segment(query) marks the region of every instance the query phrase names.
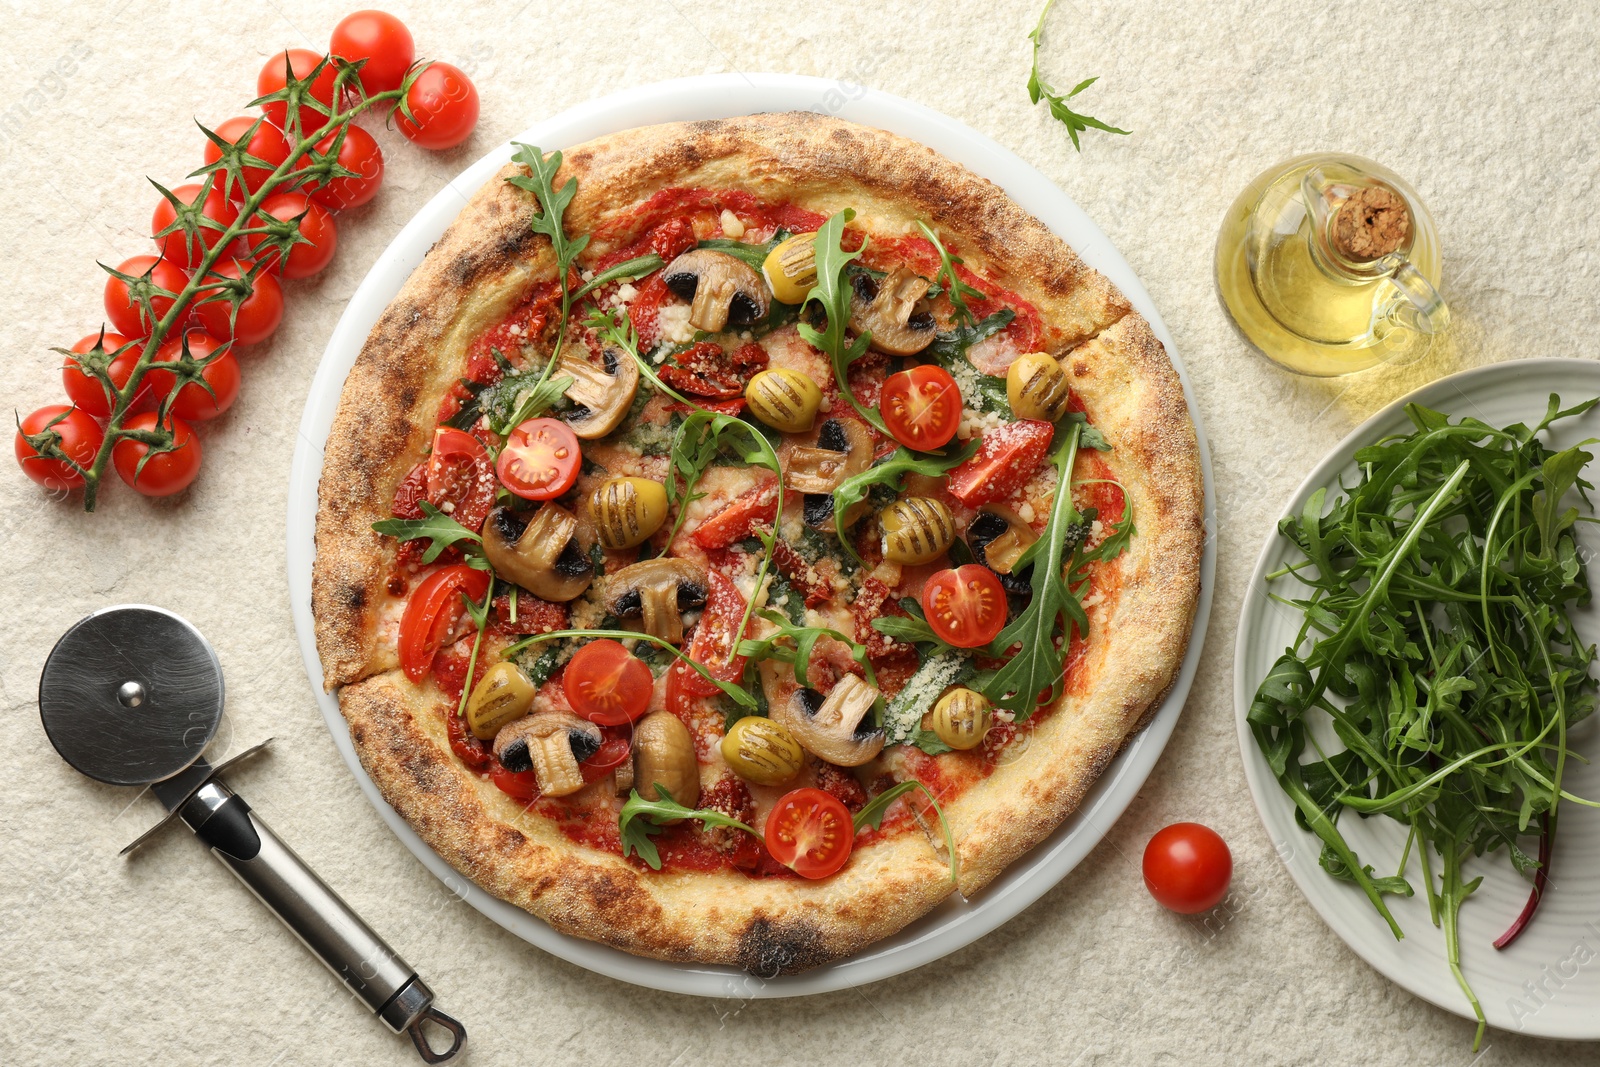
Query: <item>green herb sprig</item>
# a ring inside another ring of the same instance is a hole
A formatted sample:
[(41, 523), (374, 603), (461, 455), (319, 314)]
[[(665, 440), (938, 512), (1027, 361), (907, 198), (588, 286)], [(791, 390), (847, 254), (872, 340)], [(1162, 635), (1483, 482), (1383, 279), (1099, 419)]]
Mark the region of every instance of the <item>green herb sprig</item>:
[(949, 253), (934, 230), (919, 218), (917, 225), (926, 238), (931, 242), (940, 260), (940, 266), (935, 276), (935, 283), (928, 293), (929, 298), (944, 293), (952, 306), (956, 323), (970, 327), (975, 323), (976, 319), (967, 302), (968, 298), (980, 301), (986, 299), (985, 294), (963, 281), (955, 268), (964, 262), (962, 258)]
[(623, 858), (637, 853), (652, 870), (661, 870), (662, 864), (659, 852), (652, 838), (662, 832), (670, 821), (681, 819), (694, 819), (708, 826), (719, 826), (742, 830), (760, 838), (756, 830), (745, 823), (712, 809), (691, 809), (675, 801), (663, 786), (652, 782), (659, 796), (658, 800), (647, 800), (634, 788), (619, 813), (619, 829)]
[(808, 669), (814, 647), (825, 636), (849, 647), (853, 659), (862, 667), (867, 682), (876, 688), (878, 683), (865, 646), (835, 629), (795, 625), (786, 616), (769, 609), (761, 612), (761, 617), (776, 627), (776, 632), (760, 639), (744, 639), (737, 645), (738, 653), (754, 661), (771, 659), (792, 665), (796, 682), (802, 686), (809, 686)]
[(561, 294), (560, 311), (555, 343), (540, 379), (540, 385), (548, 379), (552, 370), (559, 362), (574, 296), (571, 284), (571, 275), (577, 259), (590, 241), (588, 233), (569, 238), (566, 232), (564, 214), (577, 192), (577, 178), (571, 177), (558, 189), (553, 185), (564, 158), (560, 151), (551, 152), (547, 158), (539, 147), (513, 142), (517, 150), (512, 161), (525, 165), (529, 171), (528, 176), (514, 175), (505, 179), (509, 184), (534, 194), (539, 210), (530, 221), (530, 229), (550, 239)]
[(947, 454), (929, 452), (919, 453), (902, 446), (887, 458), (863, 471), (844, 480), (833, 492), (833, 514), (835, 530), (841, 544), (858, 564), (861, 559), (845, 530), (844, 516), (851, 507), (866, 498), (874, 486), (884, 486), (898, 492), (903, 486), (905, 477), (913, 473), (933, 477), (945, 474), (977, 452), (980, 442), (975, 438)]
[(848, 383), (849, 366), (866, 353), (870, 342), (870, 332), (863, 332), (852, 341), (848, 339), (847, 329), (850, 319), (852, 290), (846, 275), (846, 268), (865, 251), (866, 243), (852, 253), (844, 251), (841, 244), (844, 227), (855, 218), (855, 210), (846, 208), (830, 217), (818, 230), (814, 241), (817, 281), (802, 303), (802, 311), (813, 304), (818, 305), (826, 317), (825, 328), (820, 332), (807, 322), (801, 321), (797, 327), (802, 338), (829, 358), (840, 392), (863, 419), (887, 436), (889, 431), (877, 409), (864, 406), (854, 394)]
[(462, 551), (467, 563), (480, 569), (488, 569), (489, 565), (483, 554), (481, 535), (470, 530), (426, 500), (417, 503), (424, 514), (424, 518), (414, 519), (389, 518), (375, 522), (372, 529), (377, 533), (404, 541), (426, 539), (431, 542), (421, 558), (424, 564), (434, 563), (447, 548), (457, 547)]
[(1075, 149), (1081, 152), (1079, 134), (1091, 129), (1126, 136), (1130, 131), (1113, 127), (1102, 121), (1073, 111), (1067, 103), (1098, 80), (1095, 76), (1081, 82), (1063, 96), (1044, 80), (1039, 70), (1039, 54), (1045, 21), (1054, 0), (1046, 0), (1036, 27), (1028, 35), (1032, 43), (1032, 63), (1027, 89), (1031, 102), (1036, 106), (1042, 99), (1047, 101), (1051, 115), (1066, 126)]
[(959, 882), (959, 858), (954, 843), (953, 835), (947, 819), (933, 793), (920, 781), (912, 779), (897, 784), (879, 794), (866, 804), (853, 818), (854, 830), (859, 833), (865, 825), (879, 830), (889, 806), (896, 800), (917, 789), (924, 793), (937, 816), (950, 860), (950, 875), (952, 882)]

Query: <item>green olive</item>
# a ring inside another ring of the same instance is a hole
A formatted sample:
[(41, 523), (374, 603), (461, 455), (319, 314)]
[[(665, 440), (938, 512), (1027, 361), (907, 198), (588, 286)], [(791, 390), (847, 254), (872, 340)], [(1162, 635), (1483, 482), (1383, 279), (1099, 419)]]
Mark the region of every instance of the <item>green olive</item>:
[(593, 492), (590, 503), (601, 543), (608, 549), (624, 549), (640, 545), (663, 525), (667, 517), (668, 503), (663, 484), (639, 477), (619, 477), (606, 480)]
[(1055, 422), (1065, 413), (1070, 397), (1070, 388), (1066, 373), (1060, 362), (1043, 351), (1023, 355), (1013, 362), (1007, 372), (1007, 394), (1012, 411), (1018, 418)]
[(955, 534), (955, 521), (950, 509), (941, 501), (924, 497), (907, 497), (897, 501), (880, 513), (879, 521), (883, 531), (882, 550), (885, 559), (902, 564), (916, 564), (930, 562), (945, 552), (953, 542)]
[(735, 722), (721, 741), (722, 755), (731, 768), (741, 777), (758, 784), (772, 786), (780, 785), (793, 779), (803, 765), (804, 751), (790, 731), (780, 724), (762, 716), (747, 716)]
[(936, 704), (932, 713), (933, 729), (941, 741), (955, 750), (969, 750), (980, 744), (992, 726), (992, 708), (988, 699), (971, 689), (956, 688), (944, 695)]
[(817, 270), (815, 260), (815, 234), (808, 232), (791, 236), (778, 244), (768, 255), (763, 264), (763, 272), (775, 298), (782, 303), (794, 305), (802, 303), (817, 280)]
[(746, 390), (746, 397), (751, 413), (767, 425), (784, 432), (799, 433), (811, 430), (821, 403), (821, 390), (809, 375), (787, 368), (776, 368), (758, 372), (751, 380)]
[(467, 723), (474, 736), (481, 740), (492, 740), (502, 727), (528, 713), (537, 689), (521, 669), (509, 661), (501, 661), (489, 668), (473, 689), (466, 706)]

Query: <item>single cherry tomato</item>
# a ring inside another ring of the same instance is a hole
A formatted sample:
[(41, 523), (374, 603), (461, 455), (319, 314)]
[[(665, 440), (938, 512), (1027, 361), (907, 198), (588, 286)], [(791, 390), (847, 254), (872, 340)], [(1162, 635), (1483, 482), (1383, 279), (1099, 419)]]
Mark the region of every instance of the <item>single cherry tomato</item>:
[(530, 802), (537, 799), (540, 795), (536, 772), (532, 769), (521, 772), (511, 772), (495, 761), (489, 772), (493, 784), (503, 792), (519, 801)]
[(927, 621), (937, 637), (958, 648), (977, 648), (991, 643), (1006, 625), (1007, 603), (1004, 590), (997, 576), (985, 566), (968, 564), (958, 568), (939, 571), (926, 582), (921, 598)]
[(476, 88), (464, 72), (449, 63), (434, 62), (417, 77), (406, 94), (406, 101), (415, 122), (398, 109), (394, 113), (396, 125), (406, 137), (426, 149), (439, 150), (453, 147), (465, 141), (473, 131), (479, 116), (479, 98)]
[(352, 62), (366, 60), (358, 74), (361, 85), (369, 95), (399, 88), (407, 71), (415, 61), (415, 45), (410, 31), (398, 18), (378, 10), (361, 10), (345, 17), (335, 26), (330, 43), (330, 53)]
[(481, 772), (487, 770), (494, 761), (491, 742), (481, 740), (469, 731), (454, 706), (447, 706), (444, 712), (446, 722), (448, 742), (455, 755), (470, 769)]
[[(236, 358), (230, 349), (215, 358), (202, 370), (202, 378), (212, 388), (210, 393), (198, 383), (191, 381), (179, 391), (170, 408), (171, 413), (190, 421), (202, 421), (221, 415), (236, 400), (241, 384), (241, 370)], [(183, 345), (186, 338), (190, 356), (197, 360), (211, 356), (223, 345), (201, 328), (191, 328), (181, 337), (170, 338), (161, 345), (155, 357), (156, 363), (171, 363), (181, 359)], [(170, 371), (151, 368), (147, 380), (158, 404), (165, 402), (177, 381), (177, 376)]]
[(1020, 419), (984, 433), (978, 451), (950, 472), (948, 484), (949, 492), (968, 507), (975, 508), (1007, 498), (1023, 486), (1044, 463), (1053, 437), (1053, 427), (1047, 422)]
[(607, 638), (590, 641), (579, 650), (566, 665), (562, 678), (564, 693), (575, 714), (600, 725), (613, 726), (632, 721), (648, 711), (653, 689), (653, 678), (648, 666), (632, 654), (618, 641)]
[(579, 764), (580, 773), (585, 782), (592, 782), (600, 779), (630, 758), (631, 754), (631, 742), (625, 737), (608, 737), (594, 754)]
[[(237, 208), (222, 192), (219, 179), (201, 200), (201, 215), (222, 228), (213, 229), (202, 224), (199, 234), (192, 238), (180, 228), (162, 237), (160, 233), (176, 221), (177, 215), (172, 202), (162, 195), (153, 214), (151, 233), (161, 250), (162, 258), (186, 270), (200, 263), (207, 251), (216, 246), (226, 228), (231, 227), (237, 219)], [(202, 184), (189, 183), (170, 190), (183, 205), (192, 207), (201, 197)]]
[(103, 431), (90, 415), (64, 405), (50, 405), (34, 411), (23, 419), (14, 443), (14, 452), (21, 468), (30, 479), (51, 491), (62, 492), (83, 486), (85, 482), (84, 476), (62, 460), (42, 458), (24, 437), (49, 432), (59, 436), (58, 445), (64, 453), (85, 470), (90, 467), (103, 442)]
[[(263, 66), (257, 78), (257, 96), (266, 96), (285, 89), (289, 75), (298, 81), (309, 77), (325, 57), (309, 49), (295, 48), (273, 55)], [(304, 101), (297, 108), (299, 130), (292, 129), (288, 123), (287, 101), (277, 100), (261, 104), (263, 113), (272, 124), (292, 136), (298, 135), (303, 138), (321, 130), (328, 123), (328, 116)], [(323, 67), (310, 86), (310, 97), (331, 111), (337, 70), (331, 62)]]
[(963, 402), (958, 386), (950, 372), (933, 365), (922, 365), (889, 376), (882, 385), (880, 396), (880, 412), (891, 435), (902, 445), (924, 451), (940, 448), (953, 437), (961, 421)]
[(465, 610), (462, 595), (476, 602), (486, 595), (491, 580), (488, 572), (460, 564), (440, 568), (431, 574), (417, 587), (408, 600), (401, 619), (399, 642), (400, 663), (407, 677), (414, 682), (420, 682), (431, 668), (436, 654)]
[[(708, 570), (708, 591), (706, 607), (698, 624), (688, 652), (690, 658), (704, 667), (713, 677), (726, 682), (737, 682), (743, 675), (748, 657), (733, 655), (735, 632), (745, 615), (746, 601), (732, 581), (716, 569)], [(721, 690), (692, 668), (687, 668), (679, 683), (683, 691), (692, 696), (710, 696)]]
[[(181, 418), (170, 417), (167, 424), (173, 436), (173, 449), (156, 453), (149, 444), (130, 439), (118, 440), (112, 449), (112, 462), (123, 481), (145, 496), (162, 497), (176, 494), (188, 487), (199, 473), (203, 456), (200, 441), (188, 423)], [(137, 414), (123, 423), (126, 430), (157, 430), (159, 422), (157, 412)]]
[(765, 828), (765, 845), (773, 858), (807, 879), (821, 879), (836, 873), (849, 859), (855, 838), (852, 815), (836, 797), (820, 789), (807, 787), (791, 791), (780, 798), (769, 815)]
[[(237, 314), (230, 323), (233, 308), (227, 299), (205, 300), (194, 305), (195, 313), (208, 333), (216, 338), (225, 339), (232, 337), (236, 345), (250, 345), (265, 341), (278, 327), (282, 318), (284, 303), (281, 285), (269, 270), (259, 274), (250, 282), (253, 291), (238, 306)], [(216, 263), (206, 278), (213, 281), (221, 278), (238, 279), (247, 276), (248, 270), (239, 261), (231, 259)]]
[[(289, 156), (290, 148), (280, 128), (267, 121), (259, 121), (247, 116), (239, 116), (225, 121), (215, 128), (214, 133), (228, 143), (237, 145), (248, 136), (245, 151), (266, 166), (246, 165), (240, 169), (244, 188), (239, 188), (225, 169), (218, 172), (217, 186), (222, 188), (231, 199), (241, 201), (256, 191)], [(203, 152), (204, 162), (209, 165), (221, 159), (221, 149), (208, 136)], [(253, 126), (256, 132), (250, 133)]]
[(481, 529), (486, 516), (493, 506), (496, 490), (494, 466), (485, 445), (471, 434), (450, 427), (439, 427), (435, 432), (427, 469), (427, 498), (431, 504), (449, 513), (458, 523), (475, 532)]
[[(152, 295), (149, 301), (156, 320), (163, 318), (172, 307), (175, 295), (183, 290), (189, 281), (188, 275), (174, 263), (152, 256), (135, 256), (122, 262), (117, 269), (121, 273), (138, 279), (147, 276), (155, 287), (173, 295)], [(118, 333), (130, 338), (148, 338), (153, 324), (146, 319), (145, 311), (131, 296), (128, 283), (109, 275), (104, 289), (103, 302), (107, 316)]]
[(264, 224), (263, 214), (282, 221), (299, 218), (299, 234), (306, 241), (295, 243), (289, 250), (286, 262), (279, 265), (280, 253), (275, 247), (262, 247), (267, 238), (265, 234), (252, 234), (245, 238), (252, 258), (265, 258), (271, 265), (268, 269), (287, 278), (303, 278), (315, 275), (330, 263), (337, 248), (337, 227), (328, 209), (299, 192), (275, 193), (264, 200), (251, 222), (252, 227)]
[(1227, 894), (1233, 867), (1231, 853), (1223, 839), (1209, 827), (1193, 822), (1179, 822), (1161, 829), (1150, 840), (1144, 853), (1142, 866), (1145, 885), (1155, 900), (1168, 909), (1181, 914), (1195, 914), (1209, 910), (1221, 902)]
[(575, 484), (581, 467), (581, 453), (579, 439), (562, 421), (541, 417), (528, 420), (516, 427), (506, 441), (497, 461), (497, 472), (500, 480), (512, 492), (526, 499), (547, 500), (561, 496)]
[[(75, 359), (67, 358), (63, 362), (62, 375), (65, 389), (72, 404), (81, 411), (96, 418), (108, 418), (114, 402), (107, 394), (103, 383), (86, 373)], [(109, 355), (129, 344), (129, 339), (119, 334), (107, 332), (84, 337), (70, 349), (76, 355), (87, 355), (98, 345)], [(141, 354), (142, 346), (136, 346), (114, 357), (106, 370), (118, 391), (125, 386)], [(141, 386), (141, 397), (147, 390), (147, 386)]]
[[(384, 166), (382, 151), (376, 140), (364, 129), (351, 123), (344, 128), (344, 136), (339, 145), (336, 161), (341, 166), (355, 173), (356, 177), (336, 177), (324, 184), (309, 182), (300, 190), (322, 206), (335, 210), (352, 208), (370, 201), (377, 193), (381, 184)], [(337, 132), (323, 139), (315, 147), (316, 152), (324, 155), (333, 151)]]

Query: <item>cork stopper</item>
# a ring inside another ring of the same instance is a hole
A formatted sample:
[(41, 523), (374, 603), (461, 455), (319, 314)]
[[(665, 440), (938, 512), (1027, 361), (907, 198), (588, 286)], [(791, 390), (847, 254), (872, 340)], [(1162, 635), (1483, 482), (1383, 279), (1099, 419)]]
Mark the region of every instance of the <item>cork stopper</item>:
[(1353, 260), (1368, 261), (1387, 255), (1403, 245), (1410, 235), (1411, 221), (1407, 204), (1397, 193), (1383, 186), (1372, 186), (1363, 189), (1346, 198), (1336, 211), (1332, 226), (1331, 242), (1340, 253)]

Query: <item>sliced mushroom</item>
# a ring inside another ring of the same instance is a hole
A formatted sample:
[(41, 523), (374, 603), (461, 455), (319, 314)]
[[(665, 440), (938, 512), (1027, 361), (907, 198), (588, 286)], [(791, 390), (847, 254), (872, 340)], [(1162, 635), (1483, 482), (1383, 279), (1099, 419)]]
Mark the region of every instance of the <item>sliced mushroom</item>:
[(905, 267), (897, 267), (881, 280), (864, 273), (855, 275), (852, 280), (851, 328), (858, 334), (870, 332), (870, 347), (890, 355), (907, 356), (920, 352), (933, 341), (937, 325), (924, 299), (930, 283)]
[(771, 719), (789, 730), (804, 748), (826, 761), (844, 767), (860, 766), (878, 755), (885, 743), (885, 730), (873, 725), (869, 714), (880, 692), (855, 674), (844, 674), (825, 699), (815, 690), (804, 688), (797, 690), (789, 700), (771, 706)]
[(570, 601), (582, 594), (593, 581), (593, 566), (580, 549), (576, 539), (577, 519), (567, 510), (553, 503), (545, 503), (530, 520), (507, 507), (497, 507), (487, 516), (482, 533), (485, 553), (497, 575), (522, 587), (540, 598), (554, 602)]
[(676, 558), (657, 558), (629, 565), (611, 575), (607, 582), (604, 606), (609, 613), (620, 618), (641, 616), (645, 632), (675, 645), (681, 644), (683, 637), (682, 612), (703, 605), (706, 599), (708, 578), (705, 568), (689, 560)]
[(604, 738), (599, 727), (567, 711), (547, 709), (510, 723), (499, 731), (494, 740), (494, 754), (506, 770), (514, 772), (535, 771), (540, 791), (545, 797), (562, 797), (576, 792), (585, 785), (579, 764), (599, 750)]
[(635, 397), (640, 376), (637, 365), (632, 358), (624, 358), (608, 348), (603, 354), (604, 367), (597, 367), (569, 349), (562, 356), (554, 374), (574, 377), (574, 384), (565, 391), (565, 395), (579, 406), (579, 410), (567, 418), (567, 424), (579, 438), (600, 439), (615, 430), (630, 409)]
[[(873, 459), (873, 436), (864, 424), (854, 419), (827, 419), (819, 429), (816, 446), (798, 446), (790, 451), (785, 475), (786, 487), (802, 492), (804, 521), (814, 527), (831, 526), (833, 513), (832, 492), (847, 478), (866, 470)], [(847, 516), (847, 526), (857, 520), (866, 508), (866, 501), (860, 501)]]
[(751, 326), (767, 318), (770, 305), (768, 289), (760, 274), (748, 264), (730, 254), (710, 249), (693, 249), (680, 255), (665, 268), (662, 281), (675, 295), (692, 302), (689, 321), (695, 329), (711, 333), (719, 332), (729, 325)]
[(1027, 522), (1013, 510), (1002, 505), (984, 505), (968, 526), (967, 541), (975, 560), (995, 572), (1008, 593), (1023, 595), (1031, 593), (1032, 564), (1017, 570), (1015, 565), (1025, 549), (1038, 540), (1038, 535)]
[(683, 722), (670, 712), (658, 711), (644, 717), (635, 727), (633, 779), (641, 795), (650, 801), (660, 799), (657, 787), (665, 788), (672, 800), (689, 808), (696, 807), (700, 797), (700, 780), (694, 742)]

